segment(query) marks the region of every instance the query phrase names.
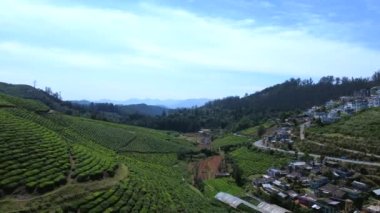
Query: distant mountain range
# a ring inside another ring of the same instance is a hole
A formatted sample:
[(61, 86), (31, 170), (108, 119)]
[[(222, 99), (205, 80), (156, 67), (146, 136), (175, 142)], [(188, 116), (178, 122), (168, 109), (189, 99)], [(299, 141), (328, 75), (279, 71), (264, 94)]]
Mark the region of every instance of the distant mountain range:
[[(208, 102), (212, 100), (208, 99), (190, 99), (178, 100), (170, 99), (166, 100), (154, 99), (130, 99), (122, 101), (111, 100), (107, 99), (103, 99), (99, 100), (93, 101), (92, 102), (97, 103), (111, 103), (119, 105), (137, 105), (144, 104), (152, 106), (159, 106), (171, 109), (184, 108), (189, 108), (197, 106), (200, 107), (204, 105)], [(73, 101), (73, 102), (85, 105), (92, 103), (90, 102), (92, 101), (83, 100), (79, 100), (81, 101)]]

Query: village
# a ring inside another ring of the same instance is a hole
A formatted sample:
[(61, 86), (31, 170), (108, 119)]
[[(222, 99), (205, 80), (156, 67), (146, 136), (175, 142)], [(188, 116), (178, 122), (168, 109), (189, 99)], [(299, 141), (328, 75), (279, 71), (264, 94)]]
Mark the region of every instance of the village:
[[(306, 208), (309, 208), (317, 212), (352, 212), (358, 206), (362, 207), (363, 198), (371, 197), (378, 200), (380, 193), (380, 189), (372, 189), (364, 183), (356, 181), (358, 174), (354, 171), (340, 166), (337, 162), (321, 159), (317, 163), (314, 158), (309, 161), (296, 161), (291, 163), (285, 168), (272, 168), (268, 169), (267, 174), (253, 181), (254, 187), (269, 195), (278, 197), (278, 199), (291, 201)], [(327, 102), (322, 106), (314, 106), (299, 116), (294, 119), (302, 124), (300, 129), (300, 139), (303, 140), (304, 136), (304, 128), (310, 126), (311, 122), (319, 122), (324, 125), (336, 122), (344, 116), (350, 116), (368, 108), (380, 107), (380, 87), (374, 87), (369, 90), (364, 89), (354, 93), (354, 95), (341, 97), (337, 100), (331, 100)], [(264, 146), (279, 147), (284, 144), (291, 147), (294, 136), (293, 131), (295, 125), (287, 121), (273, 132), (273, 134), (264, 138)], [(380, 204), (364, 206), (363, 209), (367, 212), (380, 212)], [(295, 191), (303, 191), (304, 193), (298, 193)]]
[(323, 124), (329, 124), (338, 121), (343, 116), (349, 116), (355, 113), (359, 112), (368, 108), (380, 107), (380, 86), (369, 89), (363, 89), (359, 91), (355, 92), (353, 96), (343, 96), (338, 99), (340, 100), (331, 100), (327, 102), (322, 106), (315, 106), (307, 110), (305, 113), (306, 116), (317, 120), (319, 119)]
[[(325, 213), (346, 212), (361, 212), (376, 213), (380, 212), (380, 188), (375, 188), (365, 183), (360, 181), (360, 172), (345, 166), (338, 161), (332, 160), (328, 157), (316, 155), (309, 156), (301, 155), (287, 165), (279, 168), (273, 167), (268, 169), (266, 173), (252, 180), (253, 194), (256, 198), (268, 198), (264, 200), (275, 200), (274, 204), (262, 202), (257, 206), (248, 204), (244, 201), (236, 197), (223, 193), (216, 196), (217, 199), (230, 205), (237, 204), (244, 204), (255, 211), (264, 212), (276, 212), (281, 213), (292, 212), (283, 207), (291, 205), (295, 205), (310, 212), (321, 212)], [(380, 107), (380, 87), (375, 87), (368, 90), (361, 90), (357, 92), (352, 96), (347, 96), (341, 97), (337, 100), (330, 100), (322, 106), (315, 106), (298, 115), (280, 122), (270, 131), (262, 137), (262, 140), (256, 141), (253, 145), (261, 149), (278, 151), (293, 150), (292, 146), (296, 140), (305, 140), (304, 132), (306, 128), (317, 122), (321, 125), (327, 125), (338, 121), (344, 116), (351, 116), (368, 108)], [(300, 127), (300, 134), (295, 134), (297, 123)], [(369, 200), (372, 202), (364, 202)]]
[(295, 139), (294, 130), (298, 123), (300, 127), (300, 139), (304, 140), (304, 129), (308, 127), (313, 123), (318, 123), (322, 125), (327, 125), (338, 121), (345, 116), (351, 116), (366, 109), (380, 107), (380, 86), (369, 89), (365, 89), (355, 92), (353, 96), (343, 96), (336, 100), (330, 100), (321, 106), (314, 106), (300, 114), (286, 119), (282, 122), (278, 118), (276, 122), (279, 125), (263, 137), (262, 144), (267, 147), (283, 147), (287, 146), (291, 151), (294, 137)]
[(364, 199), (369, 197), (376, 199), (380, 199), (380, 189), (375, 189), (371, 191), (369, 185), (355, 180), (359, 174), (352, 170), (339, 166), (338, 163), (330, 161), (316, 162), (312, 160), (310, 161), (295, 161), (290, 163), (287, 167), (281, 168), (272, 168), (268, 169), (267, 173), (260, 178), (255, 179), (252, 183), (259, 195), (271, 196), (277, 199), (281, 202), (291, 202), (304, 208), (310, 209), (314, 212), (353, 212), (357, 207), (361, 207), (367, 212), (380, 212), (380, 206), (370, 205), (366, 206), (362, 206)]

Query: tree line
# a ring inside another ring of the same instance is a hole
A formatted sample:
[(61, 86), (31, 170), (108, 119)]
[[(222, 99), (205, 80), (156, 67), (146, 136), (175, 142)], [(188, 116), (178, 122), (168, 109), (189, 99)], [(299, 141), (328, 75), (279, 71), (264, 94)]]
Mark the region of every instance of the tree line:
[(367, 78), (355, 78), (327, 76), (322, 77), (317, 83), (310, 79), (292, 78), (280, 84), (275, 85), (253, 94), (242, 97), (233, 96), (209, 102), (203, 106), (186, 109), (166, 110), (160, 111), (154, 115), (132, 111), (127, 111), (125, 106), (116, 105), (109, 103), (101, 103), (77, 104), (67, 101), (62, 101), (59, 93), (55, 93), (49, 88), (44, 91), (35, 89), (36, 93), (29, 93), (23, 92), (21, 96), (27, 95), (31, 98), (35, 98), (43, 102), (53, 109), (72, 115), (82, 116), (102, 120), (165, 130), (173, 130), (183, 132), (190, 132), (197, 131), (202, 128), (218, 129), (218, 128), (236, 131), (260, 124), (264, 119), (285, 117), (290, 114), (295, 112), (299, 112), (315, 105), (323, 105), (327, 100), (336, 99), (342, 96), (352, 95), (356, 91), (360, 91), (366, 93), (371, 88), (375, 86), (380, 86), (380, 70)]
[(264, 119), (283, 116), (292, 112), (298, 112), (316, 105), (321, 105), (329, 100), (338, 98), (342, 96), (352, 95), (355, 91), (361, 91), (367, 94), (370, 88), (376, 86), (380, 86), (380, 70), (368, 78), (355, 78), (327, 76), (322, 77), (317, 83), (310, 79), (292, 78), (280, 84), (275, 85), (253, 94), (242, 97), (228, 97), (223, 99), (212, 101), (201, 107), (186, 109), (181, 109), (170, 111), (165, 115), (154, 117), (141, 117), (127, 121), (132, 124), (137, 125), (160, 129), (173, 130), (184, 132), (198, 131), (201, 128), (217, 128), (228, 129), (234, 131), (240, 130), (258, 124)]

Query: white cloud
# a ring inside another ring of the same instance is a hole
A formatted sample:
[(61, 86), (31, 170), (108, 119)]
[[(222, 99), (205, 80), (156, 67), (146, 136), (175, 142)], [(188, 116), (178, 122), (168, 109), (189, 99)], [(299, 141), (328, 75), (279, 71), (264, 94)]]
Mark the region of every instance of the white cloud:
[(380, 67), (380, 52), (356, 44), (321, 38), (299, 29), (290, 29), (278, 26), (262, 26), (253, 19), (234, 20), (225, 18), (205, 17), (183, 10), (143, 3), (138, 5), (137, 9), (123, 10), (93, 8), (82, 6), (58, 6), (51, 3), (31, 1), (0, 1), (0, 57), (12, 58), (20, 64), (33, 63), (41, 69), (48, 69), (51, 64), (69, 69), (77, 68), (83, 71), (103, 70), (119, 72), (143, 71), (156, 72), (187, 72), (199, 69), (211, 72), (234, 71), (305, 77), (311, 76), (334, 75), (364, 76), (369, 75)]

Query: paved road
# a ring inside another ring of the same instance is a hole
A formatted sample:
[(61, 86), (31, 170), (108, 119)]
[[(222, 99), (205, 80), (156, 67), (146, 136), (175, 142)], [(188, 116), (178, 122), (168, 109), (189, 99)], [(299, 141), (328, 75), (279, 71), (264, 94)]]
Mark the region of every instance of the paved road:
[(300, 137), (301, 141), (305, 139), (305, 130), (307, 126), (308, 128), (311, 124), (311, 122), (309, 121), (307, 122), (306, 122), (300, 125)]
[[(342, 148), (338, 148), (338, 149), (348, 152), (355, 154), (365, 155), (369, 157), (371, 157), (380, 158), (380, 155), (373, 154), (369, 153), (366, 153), (359, 151), (348, 149)], [(326, 146), (326, 144), (318, 143), (320, 142), (310, 141), (305, 142), (307, 143), (311, 143), (324, 147)]]
[[(348, 159), (343, 159), (334, 157), (330, 157), (326, 156), (325, 159), (328, 160), (342, 162), (350, 163), (355, 164), (359, 164), (363, 165), (380, 167), (380, 163), (376, 162), (372, 162), (356, 160)], [(281, 149), (268, 147), (264, 145), (262, 140), (259, 140), (255, 142), (254, 141), (253, 145), (260, 149), (268, 150), (272, 150), (284, 153), (295, 155), (295, 151), (289, 151)], [(308, 154), (311, 156), (315, 158), (320, 158), (320, 155), (314, 154)], [(298, 152), (298, 155), (301, 156), (306, 155), (302, 152)]]

